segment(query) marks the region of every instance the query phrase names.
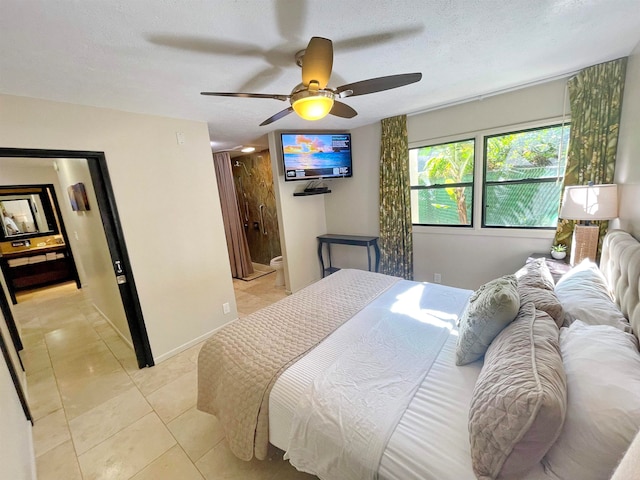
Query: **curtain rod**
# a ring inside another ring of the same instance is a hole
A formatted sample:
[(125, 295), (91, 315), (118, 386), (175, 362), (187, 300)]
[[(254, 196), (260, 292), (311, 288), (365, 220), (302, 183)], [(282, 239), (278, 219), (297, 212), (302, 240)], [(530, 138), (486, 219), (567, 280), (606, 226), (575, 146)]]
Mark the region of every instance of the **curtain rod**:
[(451, 107), (474, 101), (480, 101), (490, 97), (519, 90), (522, 89), (539, 85), (562, 79), (569, 79), (575, 76), (580, 71), (575, 71), (549, 77), (513, 86), (483, 94), (467, 97), (457, 100), (440, 104), (407, 114), (408, 117), (422, 114), (445, 108)]

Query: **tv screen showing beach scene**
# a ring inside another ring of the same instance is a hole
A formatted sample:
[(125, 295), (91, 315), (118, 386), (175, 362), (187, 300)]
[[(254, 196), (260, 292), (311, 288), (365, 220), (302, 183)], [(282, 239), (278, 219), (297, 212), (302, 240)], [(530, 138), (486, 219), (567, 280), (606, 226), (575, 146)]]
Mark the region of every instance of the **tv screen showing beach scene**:
[(282, 133), (281, 136), (285, 181), (329, 178), (352, 177), (351, 133), (319, 133), (301, 132), (299, 133)]

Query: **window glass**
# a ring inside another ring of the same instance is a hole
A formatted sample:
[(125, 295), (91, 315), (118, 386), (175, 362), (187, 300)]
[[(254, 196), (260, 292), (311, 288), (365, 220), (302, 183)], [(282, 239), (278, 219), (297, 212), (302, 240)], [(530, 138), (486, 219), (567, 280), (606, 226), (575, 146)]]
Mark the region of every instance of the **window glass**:
[(555, 228), (557, 222), (559, 202), (566, 161), (569, 127), (556, 125), (540, 128), (485, 137), (484, 168), (483, 227)]
[(449, 225), (472, 226), (474, 161), (475, 141), (472, 139), (410, 149), (410, 172), (412, 219), (413, 224), (430, 225)]

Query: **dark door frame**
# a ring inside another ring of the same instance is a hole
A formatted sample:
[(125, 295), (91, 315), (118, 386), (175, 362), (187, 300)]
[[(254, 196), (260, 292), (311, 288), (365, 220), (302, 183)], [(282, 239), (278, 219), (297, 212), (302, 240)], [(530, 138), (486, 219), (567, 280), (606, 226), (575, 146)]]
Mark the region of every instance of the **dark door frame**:
[(134, 279), (132, 270), (107, 166), (106, 158), (104, 152), (13, 148), (0, 148), (0, 157), (63, 158), (86, 159), (97, 199), (100, 214), (114, 270), (119, 277), (125, 279), (124, 283), (118, 282), (119, 289), (133, 344), (139, 368), (153, 366), (154, 362)]

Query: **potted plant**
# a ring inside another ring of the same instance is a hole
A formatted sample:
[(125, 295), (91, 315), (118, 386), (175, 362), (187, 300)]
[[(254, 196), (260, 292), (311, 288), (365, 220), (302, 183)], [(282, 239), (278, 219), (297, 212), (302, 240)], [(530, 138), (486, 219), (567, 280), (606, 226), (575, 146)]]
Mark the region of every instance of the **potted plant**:
[(551, 256), (555, 259), (556, 259), (560, 260), (565, 258), (567, 248), (565, 244), (556, 244), (551, 247)]

